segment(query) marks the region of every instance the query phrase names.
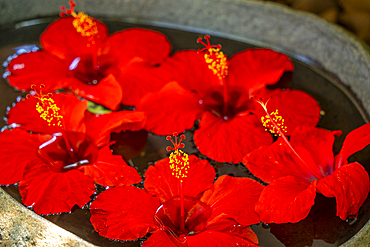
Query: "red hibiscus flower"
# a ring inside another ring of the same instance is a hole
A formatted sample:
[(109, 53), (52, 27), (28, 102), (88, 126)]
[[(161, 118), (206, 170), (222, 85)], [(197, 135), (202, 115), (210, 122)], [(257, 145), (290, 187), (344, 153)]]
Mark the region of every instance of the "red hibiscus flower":
[(154, 76), (149, 78), (144, 75), (156, 73), (154, 67), (170, 54), (171, 46), (167, 39), (164, 35), (154, 31), (136, 28), (128, 29), (108, 35), (107, 27), (102, 23), (86, 15), (86, 19), (91, 21), (94, 26), (94, 32), (78, 31), (79, 25), (85, 20), (80, 17), (63, 17), (49, 25), (45, 32), (41, 35), (40, 40), (43, 49), (35, 52), (23, 54), (11, 61), (7, 69), (11, 74), (7, 77), (10, 85), (20, 90), (30, 90), (30, 84), (39, 85), (41, 81), (46, 86), (44, 91), (49, 92), (62, 88), (70, 90), (83, 97), (114, 110), (122, 102), (127, 105), (135, 105), (144, 94), (163, 87), (163, 83)]
[(141, 246), (175, 246), (200, 246), (219, 247), (240, 245), (245, 246), (257, 246), (257, 237), (248, 226), (260, 221), (254, 210), (254, 206), (262, 189), (261, 185), (252, 179), (240, 177), (236, 178), (225, 175), (218, 178), (214, 184), (215, 173), (213, 167), (205, 160), (200, 160), (192, 154), (189, 158), (189, 167), (187, 175), (183, 182), (184, 208), (184, 226), (181, 228), (180, 205), (180, 195), (181, 185), (176, 177), (172, 175), (168, 158), (158, 161), (154, 166), (150, 166), (146, 172), (145, 177), (144, 189), (126, 186), (110, 188), (98, 195), (97, 199), (92, 202), (90, 209), (92, 214), (91, 222), (100, 235), (111, 239), (132, 240), (143, 237), (150, 232), (151, 237)]
[(210, 158), (219, 162), (229, 162), (236, 163), (241, 162), (244, 156), (251, 151), (263, 145), (272, 144), (272, 136), (265, 131), (259, 120), (264, 114), (255, 102), (249, 100), (252, 95), (273, 96), (271, 103), (285, 115), (294, 115), (296, 118), (286, 119), (286, 124), (290, 132), (295, 126), (305, 124), (315, 127), (319, 119), (320, 109), (316, 100), (304, 92), (297, 90), (266, 89), (266, 85), (270, 85), (276, 83), (285, 71), (293, 71), (293, 65), (287, 56), (267, 49), (250, 49), (238, 53), (228, 60), (222, 52), (214, 50), (199, 54), (195, 51), (178, 51), (161, 66), (172, 73), (172, 81), (164, 86), (160, 91), (146, 95), (136, 109), (146, 111), (148, 115), (147, 129), (158, 135), (167, 135), (173, 132), (181, 132), (194, 126), (194, 121), (200, 119), (199, 128), (194, 133), (194, 140), (200, 152)]
[[(143, 113), (130, 111), (118, 112), (102, 115), (95, 115), (87, 112), (87, 101), (82, 101), (69, 94), (54, 94), (53, 98), (63, 117), (63, 123), (64, 129), (47, 124), (38, 114), (35, 108), (38, 99), (34, 97), (20, 101), (9, 111), (8, 120), (11, 127), (19, 126), (14, 129), (6, 130), (0, 134), (0, 184), (7, 185), (19, 182), (19, 190), (22, 197), (22, 202), (27, 206), (32, 206), (38, 214), (49, 214), (67, 212), (75, 205), (82, 207), (90, 200), (90, 196), (95, 192), (95, 182), (103, 186), (111, 186), (130, 185), (140, 182), (141, 178), (135, 169), (125, 163), (121, 156), (113, 155), (109, 147), (110, 131), (135, 130), (142, 129), (146, 121)], [(33, 135), (26, 131), (33, 131)]]
[(348, 163), (347, 158), (354, 153), (361, 150), (370, 143), (370, 124), (366, 124), (349, 133), (345, 139), (340, 153), (333, 157), (333, 143), (336, 135), (340, 135), (342, 131), (330, 131), (322, 129), (303, 126), (295, 129), (290, 138), (290, 142), (285, 141), (282, 136), (272, 145), (262, 147), (246, 155), (243, 162), (253, 174), (269, 184), (264, 189), (256, 206), (256, 210), (264, 223), (275, 223), (298, 222), (306, 217), (315, 202), (316, 193), (320, 193), (327, 197), (336, 197), (337, 214), (343, 221), (350, 215), (356, 215), (360, 207), (366, 199), (370, 189), (369, 176), (362, 165), (356, 162)]

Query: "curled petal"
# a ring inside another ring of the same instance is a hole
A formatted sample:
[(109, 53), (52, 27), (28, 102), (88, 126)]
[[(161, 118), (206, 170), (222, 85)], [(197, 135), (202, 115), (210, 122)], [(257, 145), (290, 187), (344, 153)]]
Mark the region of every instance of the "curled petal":
[(259, 215), (262, 222), (269, 223), (289, 223), (287, 222), (295, 223), (305, 218), (306, 218), (315, 202), (317, 181), (310, 183), (304, 180), (292, 176), (288, 176), (279, 179), (264, 188), (262, 192), (259, 200), (256, 205), (256, 211)]
[(200, 200), (208, 205), (212, 208), (212, 213), (210, 220), (222, 214), (225, 217), (235, 219), (239, 224), (246, 225), (252, 225), (260, 222), (260, 220), (254, 209), (256, 201), (257, 202), (263, 187), (262, 185), (252, 179), (239, 177), (231, 177), (227, 175), (219, 177), (213, 187), (204, 192), (204, 193)]
[(96, 145), (99, 147), (103, 146), (109, 143), (110, 137), (111, 132), (129, 131), (136, 131), (144, 128), (146, 120), (146, 116), (143, 112), (133, 111), (120, 111), (118, 112), (113, 112), (101, 115), (96, 115), (89, 113), (86, 114), (86, 124), (87, 128), (86, 133), (94, 139)]
[[(180, 195), (180, 190), (179, 179), (172, 175), (172, 171), (169, 166), (169, 159), (165, 158), (155, 163), (155, 165), (149, 167), (145, 174), (145, 180), (144, 185), (149, 194), (156, 196), (163, 202), (175, 196)], [(200, 197), (201, 193), (213, 185), (215, 174), (214, 168), (205, 160), (200, 160), (194, 155), (189, 155), (189, 167), (187, 176), (184, 180), (183, 185), (183, 190), (184, 196), (194, 197), (195, 198)]]
[(122, 186), (110, 188), (98, 195), (97, 199), (93, 201), (90, 207), (90, 211), (92, 215), (90, 220), (94, 228), (100, 235), (111, 239), (128, 240), (134, 240), (144, 236), (149, 232), (153, 232), (158, 228), (155, 224), (153, 218), (156, 211), (160, 205), (157, 199), (153, 198), (143, 190), (133, 187)]
[(343, 165), (347, 164), (347, 160), (349, 156), (361, 150), (370, 144), (370, 124), (368, 123), (350, 132), (346, 137), (343, 143), (343, 144), (342, 148), (340, 152), (335, 158), (335, 167), (336, 169)]
[(90, 201), (90, 197), (95, 191), (95, 185), (93, 180), (85, 175), (81, 172), (75, 169), (65, 172), (53, 172), (44, 162), (36, 165), (26, 167), (23, 179), (19, 184), (19, 190), (22, 197), (22, 202), (27, 206), (32, 206), (36, 213), (41, 214), (52, 214), (72, 211), (71, 210), (74, 205), (82, 207)]
[(251, 95), (259, 89), (263, 88), (267, 85), (276, 84), (285, 71), (293, 71), (294, 68), (292, 63), (286, 55), (267, 49), (248, 49), (238, 53), (230, 58), (229, 71), (229, 84), (235, 86), (244, 86)]
[(127, 165), (120, 155), (113, 155), (109, 147), (105, 147), (99, 150), (99, 155), (97, 161), (90, 165), (86, 165), (81, 168), (87, 176), (91, 177), (97, 183), (103, 186), (120, 186), (125, 185), (127, 186), (141, 182), (141, 178), (135, 168)]
[(350, 215), (356, 215), (359, 209), (366, 199), (370, 189), (369, 175), (360, 163), (355, 162), (342, 166), (338, 169), (332, 174), (328, 176), (323, 179), (319, 180), (317, 187), (318, 191), (322, 193), (325, 197), (335, 197), (337, 205), (337, 216), (344, 220)]
[(198, 119), (202, 113), (202, 111), (198, 106), (198, 99), (196, 95), (182, 88), (175, 82), (170, 82), (157, 93), (149, 93), (143, 98), (137, 108), (137, 110), (146, 112), (148, 117), (146, 129), (151, 131), (156, 134), (161, 135), (171, 135), (175, 132), (181, 133), (182, 132), (193, 127), (194, 121)]
[(121, 102), (122, 100), (122, 90), (114, 75), (110, 74), (99, 81), (98, 85), (89, 85), (74, 78), (69, 78), (69, 84), (72, 91), (84, 98), (88, 99), (99, 104), (103, 105), (112, 110), (116, 110)]
[(210, 158), (219, 162), (227, 162), (240, 163), (245, 155), (263, 145), (268, 145), (272, 143), (272, 138), (270, 134), (266, 132), (255, 116), (250, 114), (243, 116), (234, 117), (233, 119), (224, 121), (221, 117), (220, 118), (209, 112), (205, 112), (198, 126), (201, 127), (194, 132), (194, 140), (200, 152)]

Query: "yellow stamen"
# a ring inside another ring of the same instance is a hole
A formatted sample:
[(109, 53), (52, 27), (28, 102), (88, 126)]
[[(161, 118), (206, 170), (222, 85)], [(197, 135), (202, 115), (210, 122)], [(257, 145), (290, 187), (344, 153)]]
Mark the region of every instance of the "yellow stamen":
[[(285, 120), (278, 114), (278, 109), (275, 109), (277, 110), (273, 112), (268, 115), (261, 117), (261, 120), (263, 125), (266, 129), (264, 130), (269, 131), (276, 136), (281, 136), (281, 135), (279, 131), (280, 128), (280, 131), (285, 133), (287, 132), (287, 128), (284, 123)], [(278, 130), (272, 122), (271, 119), (275, 122), (276, 126), (279, 128)]]
[(212, 70), (215, 75), (217, 75), (220, 80), (224, 79), (228, 74), (228, 61), (226, 55), (218, 48), (209, 48), (207, 53), (204, 56), (205, 60), (208, 65), (208, 68)]

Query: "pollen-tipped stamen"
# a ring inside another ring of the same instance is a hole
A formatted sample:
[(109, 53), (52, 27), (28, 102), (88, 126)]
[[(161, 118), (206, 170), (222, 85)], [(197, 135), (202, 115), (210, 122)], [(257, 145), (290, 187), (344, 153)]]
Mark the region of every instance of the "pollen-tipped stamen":
[(168, 146), (166, 149), (169, 151), (173, 150), (176, 152), (171, 153), (169, 159), (170, 168), (172, 171), (172, 175), (173, 175), (177, 178), (178, 178), (179, 183), (180, 195), (180, 202), (181, 206), (180, 215), (180, 230), (185, 233), (185, 229), (184, 206), (184, 202), (183, 183), (183, 179), (187, 177), (188, 170), (189, 166), (189, 161), (188, 154), (187, 154), (178, 149), (180, 148), (184, 148), (185, 144), (180, 142), (185, 139), (185, 135), (181, 135), (180, 138), (181, 138), (179, 142), (177, 142), (177, 139), (178, 133), (175, 132), (173, 135), (175, 138), (175, 143), (172, 139), (171, 136), (167, 136), (167, 138), (166, 139), (171, 141), (174, 146), (174, 148)]

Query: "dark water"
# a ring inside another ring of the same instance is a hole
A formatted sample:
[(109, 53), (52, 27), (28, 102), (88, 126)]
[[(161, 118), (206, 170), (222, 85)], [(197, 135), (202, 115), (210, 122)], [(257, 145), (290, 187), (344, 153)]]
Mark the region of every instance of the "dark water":
[[(361, 209), (357, 219), (350, 219), (343, 221), (336, 217), (335, 198), (326, 198), (319, 194), (316, 198), (316, 202), (309, 215), (305, 220), (295, 224), (262, 224), (251, 226), (258, 236), (261, 246), (271, 246), (275, 247), (284, 246), (296, 247), (305, 246), (337, 246), (343, 243), (360, 230), (370, 217), (370, 202), (368, 198)], [(343, 131), (343, 136), (337, 139), (334, 146), (335, 153), (339, 152), (342, 143), (346, 134), (352, 130), (367, 122), (367, 116), (361, 106), (350, 91), (333, 76), (325, 72), (314, 61), (306, 60), (311, 64), (306, 64), (293, 58), (295, 71), (284, 75), (278, 85), (306, 91), (318, 101), (324, 114), (318, 126), (332, 130), (339, 129)], [(111, 137), (118, 142), (111, 148), (116, 152), (122, 154), (130, 164), (138, 168), (140, 174), (144, 174), (148, 165), (159, 159), (166, 157), (167, 153), (165, 149), (169, 144), (163, 136), (154, 136), (143, 131), (115, 135)], [(71, 214), (65, 214), (43, 217), (94, 244), (101, 246), (139, 246), (139, 242), (121, 242), (111, 241), (98, 235), (93, 229), (89, 221), (90, 214), (87, 208), (83, 209), (76, 208)], [(0, 61), (5, 61), (9, 55), (15, 54), (15, 47), (26, 44), (38, 44), (39, 36), (52, 19), (43, 19), (28, 26), (1, 30), (0, 43)], [(196, 39), (205, 35), (155, 27), (144, 26), (147, 28), (155, 29), (167, 35), (173, 47), (173, 51), (181, 49), (197, 49), (201, 46), (196, 43)], [(0, 105), (1, 127), (6, 123), (1, 119), (5, 116), (6, 108), (16, 101), (16, 97), (25, 94), (20, 92), (16, 92), (8, 85), (4, 79), (0, 79)], [(215, 44), (222, 43), (223, 50), (229, 57), (238, 51), (256, 47), (252, 45), (213, 36), (211, 40)], [(245, 176), (252, 176), (242, 164), (234, 165), (211, 162), (215, 167), (218, 175)], [(359, 161), (370, 173), (370, 147), (352, 156), (351, 159)], [(109, 21), (105, 21), (110, 31), (113, 32), (131, 27), (144, 27), (140, 25)], [(192, 131), (186, 132), (185, 151), (190, 154), (199, 154), (192, 141)], [(19, 201), (21, 201), (16, 185), (2, 188)], [(4, 72), (5, 68), (0, 68), (0, 74)], [(135, 140), (134, 145), (128, 144)]]

